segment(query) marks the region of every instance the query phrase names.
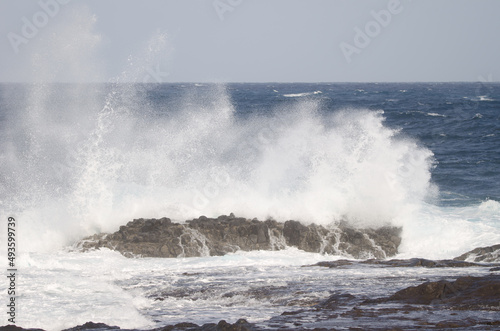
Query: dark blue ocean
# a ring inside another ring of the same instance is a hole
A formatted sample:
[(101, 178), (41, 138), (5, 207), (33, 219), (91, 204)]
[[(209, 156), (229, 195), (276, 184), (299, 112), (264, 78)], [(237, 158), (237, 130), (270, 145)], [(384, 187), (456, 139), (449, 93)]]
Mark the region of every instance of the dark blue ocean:
[[(83, 237), (101, 232), (113, 232), (135, 218), (170, 218), (179, 222), (205, 215), (211, 217), (229, 213), (248, 218), (291, 220), (328, 226), (344, 220), (355, 226), (374, 227), (390, 224), (404, 228), (398, 258), (422, 257), (431, 259), (452, 258), (477, 247), (500, 244), (500, 83), (305, 83), (159, 84), (0, 84), (0, 214), (3, 220), (14, 216), (18, 224), (19, 269), (22, 275), (19, 320), (22, 326), (59, 330), (92, 320), (126, 328), (152, 328), (185, 321), (201, 324), (226, 319), (232, 323), (242, 316), (253, 322), (266, 321), (288, 309), (301, 309), (293, 303), (294, 291), (274, 291), (276, 297), (250, 298), (226, 293), (257, 288), (290, 288), (320, 301), (332, 294), (332, 283), (340, 293), (381, 296), (418, 282), (456, 276), (460, 271), (452, 270), (356, 268), (337, 270), (301, 268), (305, 264), (346, 257), (302, 252), (293, 247), (279, 252), (239, 252), (221, 257), (162, 259), (128, 259), (113, 251), (73, 252), (71, 246)], [(160, 302), (153, 299), (159, 290), (175, 293), (189, 288), (188, 295), (172, 296)], [(370, 325), (346, 318), (341, 327)], [(470, 268), (468, 275), (484, 275), (484, 269)], [(0, 228), (0, 236), (6, 238), (6, 228)], [(2, 259), (7, 260), (2, 247)]]

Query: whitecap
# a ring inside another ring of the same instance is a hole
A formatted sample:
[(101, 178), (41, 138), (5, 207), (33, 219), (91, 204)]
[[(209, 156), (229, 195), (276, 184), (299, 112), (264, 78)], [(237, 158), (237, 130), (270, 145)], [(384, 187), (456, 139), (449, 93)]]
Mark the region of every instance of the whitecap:
[(282, 96), (287, 97), (300, 97), (313, 95), (320, 94), (323, 92), (321, 91), (315, 91), (313, 92), (307, 92), (292, 94), (285, 94)]

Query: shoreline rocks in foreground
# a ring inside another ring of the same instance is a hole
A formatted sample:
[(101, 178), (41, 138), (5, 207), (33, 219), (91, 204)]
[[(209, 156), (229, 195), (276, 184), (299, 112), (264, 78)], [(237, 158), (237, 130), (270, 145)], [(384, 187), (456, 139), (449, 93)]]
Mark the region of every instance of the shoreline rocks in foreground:
[(179, 257), (220, 256), (240, 250), (246, 251), (259, 250), (279, 250), (289, 247), (296, 247), (307, 252), (313, 252), (342, 255), (356, 259), (376, 258), (382, 259), (396, 255), (401, 241), (401, 227), (387, 226), (376, 229), (369, 228), (363, 229), (353, 228), (343, 221), (336, 226), (326, 227), (314, 224), (305, 225), (297, 221), (290, 220), (283, 223), (270, 219), (263, 221), (240, 218), (230, 214), (229, 216), (223, 215), (216, 218), (209, 218), (202, 216), (196, 219), (186, 221), (184, 224), (172, 222), (169, 218), (153, 219), (136, 219), (111, 234), (97, 234), (82, 240), (75, 246), (81, 250), (98, 249), (103, 247), (119, 251), (125, 256), (158, 257), (174, 258)]
[[(190, 331), (234, 331), (257, 330), (282, 329), (319, 330), (329, 330), (342, 329), (385, 330), (446, 329), (467, 330), (471, 328), (485, 330), (497, 330), (500, 326), (500, 274), (490, 274), (480, 277), (465, 276), (450, 280), (427, 281), (418, 285), (404, 288), (388, 296), (376, 298), (368, 298), (363, 295), (335, 291), (327, 298), (316, 304), (291, 311), (286, 311), (263, 322), (253, 323), (241, 319), (232, 324), (222, 320), (217, 323), (210, 323), (202, 325), (186, 322), (160, 327), (149, 331), (169, 330)], [(89, 322), (63, 331), (109, 331), (113, 330), (136, 331), (99, 323)], [(26, 329), (12, 325), (0, 326), (0, 331), (44, 331), (41, 329)]]
[[(168, 325), (158, 329), (152, 329), (147, 331), (172, 331), (176, 330), (189, 331), (243, 331), (262, 330), (259, 328), (255, 327), (255, 324), (249, 322), (244, 319), (241, 319), (232, 324), (229, 323), (224, 320), (219, 321), (217, 324), (213, 323), (205, 324), (201, 326), (193, 323), (186, 322), (173, 325)], [(109, 331), (113, 330), (132, 331), (144, 331), (146, 330), (138, 330), (122, 329), (117, 326), (112, 326), (102, 323), (87, 322), (87, 323), (72, 328), (61, 330), (64, 331)], [(0, 326), (0, 331), (46, 331), (42, 329), (27, 329), (13, 325), (6, 325), (4, 326)]]
[[(189, 322), (184, 322), (141, 331), (177, 330), (182, 331), (233, 331), (278, 329), (323, 330), (345, 329), (382, 330), (446, 329), (463, 330), (498, 330), (500, 326), (500, 276), (498, 267), (500, 263), (471, 262), (456, 260), (431, 260), (415, 258), (407, 259), (379, 260), (375, 259), (361, 260), (341, 260), (320, 262), (313, 265), (305, 265), (304, 268), (313, 268), (324, 267), (332, 269), (352, 268), (373, 274), (373, 268), (445, 268), (464, 269), (463, 275), (435, 277), (431, 280), (424, 278), (418, 280), (406, 279), (399, 288), (383, 294), (368, 295), (362, 292), (332, 287), (329, 295), (323, 298), (311, 298), (307, 292), (281, 286), (274, 287), (264, 284), (262, 288), (253, 288), (237, 292), (228, 292), (227, 295), (240, 295), (250, 298), (273, 297), (285, 289), (294, 292), (293, 302), (284, 300), (281, 304), (291, 308), (273, 316), (266, 321), (254, 322), (241, 319), (232, 324), (222, 320), (218, 322), (199, 325)], [(89, 322), (64, 331), (110, 331), (114, 330), (135, 331), (101, 323)], [(471, 267), (489, 269), (487, 273), (480, 276), (471, 276), (464, 270)], [(0, 331), (44, 331), (41, 329), (27, 329), (9, 325), (0, 327)], [(479, 248), (472, 253), (477, 255), (477, 250), (489, 253), (495, 250), (496, 245), (489, 248)], [(387, 274), (382, 272), (380, 280), (387, 278)], [(162, 295), (169, 296), (173, 294), (159, 291)], [(398, 270), (388, 278), (397, 277)], [(155, 296), (153, 300), (161, 300), (165, 298)], [(260, 224), (246, 219), (251, 224)], [(136, 223), (144, 224), (144, 220)]]

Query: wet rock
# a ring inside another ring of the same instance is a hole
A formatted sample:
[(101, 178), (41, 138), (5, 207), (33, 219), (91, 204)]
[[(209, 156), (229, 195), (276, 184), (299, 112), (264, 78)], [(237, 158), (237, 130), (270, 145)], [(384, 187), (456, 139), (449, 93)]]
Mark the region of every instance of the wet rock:
[(444, 280), (433, 282), (428, 282), (401, 290), (388, 297), (371, 299), (341, 291), (337, 292), (313, 307), (283, 313), (271, 320), (277, 325), (280, 323), (289, 325), (298, 321), (304, 325), (315, 323), (343, 328), (347, 327), (358, 327), (363, 330), (403, 330), (460, 328), (465, 330), (471, 327), (483, 330), (495, 330), (500, 323), (497, 318), (500, 311), (500, 275), (490, 275), (482, 277), (461, 277), (453, 281)]
[(461, 328), (470, 327), (477, 325), (477, 322), (471, 318), (467, 318), (462, 320), (456, 321), (458, 320), (450, 321), (441, 321), (435, 324), (435, 327), (441, 329)]
[(479, 262), (484, 262), (488, 263), (495, 262), (500, 262), (500, 244), (490, 246), (476, 248), (466, 253), (465, 253), (458, 257), (454, 258), (454, 260), (464, 261)]
[(344, 306), (350, 304), (355, 300), (356, 300), (356, 297), (348, 293), (337, 293), (332, 295), (327, 299), (316, 306), (316, 308), (320, 309), (324, 309), (337, 310), (340, 306)]
[[(316, 264), (310, 266), (318, 266), (332, 268), (337, 268), (355, 265), (375, 265), (383, 267), (415, 267), (438, 268), (453, 268), (476, 267), (490, 267), (499, 265), (497, 264), (487, 264), (453, 260), (430, 260), (418, 258), (414, 258), (410, 259), (393, 259), (389, 260), (371, 259), (361, 261), (349, 260), (325, 261), (316, 263)], [(494, 272), (494, 268), (490, 270)]]
[(387, 301), (396, 301), (414, 304), (421, 304), (425, 305), (436, 304), (441, 304), (449, 306), (456, 309), (465, 308), (479, 308), (490, 307), (500, 310), (500, 275), (490, 275), (482, 277), (461, 277), (454, 281), (448, 281), (444, 280), (433, 282), (428, 282), (401, 290), (388, 298)]
[(63, 330), (64, 331), (81, 331), (85, 330), (90, 331), (97, 331), (114, 330), (118, 330), (121, 328), (117, 326), (112, 326), (102, 323), (87, 322), (87, 323), (73, 327), (72, 328)]
[(31, 328), (24, 328), (14, 325), (7, 325), (3, 326), (0, 326), (0, 331), (44, 331), (43, 329)]
[(439, 268), (455, 268), (468, 267), (481, 266), (476, 263), (472, 263), (468, 262), (451, 260), (431, 260), (419, 258), (413, 258), (411, 259), (406, 259), (402, 260), (396, 259), (385, 261), (382, 263), (378, 263), (378, 261), (367, 261), (364, 263), (379, 264), (394, 267), (416, 267)]
[[(173, 325), (169, 325), (159, 328), (149, 330), (152, 331), (252, 331), (261, 330), (261, 328), (256, 327), (255, 324), (249, 322), (244, 319), (241, 319), (232, 324), (222, 320), (217, 323), (210, 323), (200, 326), (196, 324), (187, 322), (180, 323)], [(112, 326), (102, 323), (87, 322), (87, 323), (63, 330), (64, 331), (96, 331), (119, 330), (121, 329), (116, 326)], [(27, 329), (13, 325), (7, 325), (5, 326), (0, 326), (0, 331), (45, 331), (41, 329)], [(141, 330), (129, 330), (131, 331), (139, 331)], [(128, 330), (122, 330), (125, 331), (130, 331)]]
[(337, 241), (334, 235), (329, 235), (330, 231), (323, 227), (313, 224), (306, 226), (297, 221), (290, 220), (284, 223), (283, 231), (283, 235), (285, 238), (288, 246), (293, 246), (308, 252), (320, 252), (323, 245), (323, 253), (334, 253), (333, 247)]
[(257, 328), (252, 324), (243, 319), (239, 320), (233, 324), (228, 323), (224, 320), (221, 320), (217, 325), (216, 330), (219, 331), (248, 331), (257, 330)]
[[(331, 268), (336, 268), (340, 267), (349, 266), (358, 263), (358, 261), (341, 260), (337, 260), (335, 261), (322, 261), (310, 266), (317, 266)], [(308, 266), (303, 266), (306, 267)]]
[(154, 331), (166, 331), (181, 330), (185, 331), (190, 330), (200, 330), (201, 327), (199, 325), (192, 323), (187, 322), (183, 322), (174, 325), (170, 325), (163, 327), (159, 329), (155, 329)]
[(229, 323), (224, 320), (219, 321), (217, 324), (213, 323), (208, 323), (201, 326), (191, 323), (178, 323), (180, 324), (166, 326), (159, 329), (155, 329), (154, 331), (248, 331), (261, 330), (252, 323), (247, 322), (245, 319), (240, 319), (233, 324)]
[(86, 330), (90, 331), (111, 330), (116, 330), (121, 328), (117, 326), (110, 326), (106, 324), (102, 323), (86, 322), (88, 323), (82, 324), (84, 325), (79, 325), (75, 327), (63, 330), (64, 331), (79, 331)]
[(231, 213), (229, 216), (223, 215), (216, 218), (208, 218), (204, 216), (187, 221), (183, 224), (172, 222), (169, 218), (155, 219), (136, 219), (125, 226), (121, 226), (117, 232), (110, 234), (99, 234), (83, 239), (77, 244), (77, 248), (82, 251), (104, 247), (118, 251), (128, 257), (140, 256), (149, 257), (180, 257), (213, 256), (222, 255), (239, 250), (247, 251), (256, 250), (279, 250), (291, 245), (305, 251), (323, 253), (344, 255), (354, 258), (374, 258), (379, 259), (396, 254), (401, 240), (401, 228), (393, 227), (384, 227), (377, 229), (358, 229), (351, 227), (346, 223), (341, 223), (335, 226), (326, 227), (313, 224), (305, 225), (297, 221), (291, 220), (281, 223), (271, 219), (264, 221), (236, 217)]

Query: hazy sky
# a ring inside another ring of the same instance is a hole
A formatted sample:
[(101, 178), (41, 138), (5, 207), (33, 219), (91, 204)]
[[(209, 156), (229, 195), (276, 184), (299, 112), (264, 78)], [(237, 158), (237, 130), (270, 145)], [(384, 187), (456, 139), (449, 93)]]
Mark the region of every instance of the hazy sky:
[(109, 0), (50, 0), (28, 1), (0, 0), (0, 81), (99, 81), (120, 80), (177, 82), (181, 81), (278, 82), (409, 81), (474, 81), (485, 79), (500, 80), (500, 0), (373, 0), (367, 1), (345, 0)]

